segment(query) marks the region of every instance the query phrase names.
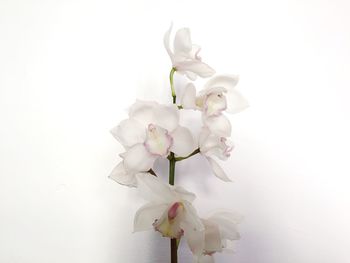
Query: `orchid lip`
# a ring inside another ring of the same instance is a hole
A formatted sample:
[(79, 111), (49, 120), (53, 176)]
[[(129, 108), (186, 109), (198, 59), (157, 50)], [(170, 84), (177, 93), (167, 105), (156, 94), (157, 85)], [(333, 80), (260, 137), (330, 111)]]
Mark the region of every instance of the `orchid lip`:
[(150, 154), (161, 157), (165, 157), (169, 155), (171, 146), (173, 145), (173, 140), (172, 136), (170, 136), (168, 131), (167, 130), (156, 125), (151, 123), (152, 124), (149, 124), (147, 129), (146, 132), (147, 133), (146, 138), (144, 145), (146, 149)]

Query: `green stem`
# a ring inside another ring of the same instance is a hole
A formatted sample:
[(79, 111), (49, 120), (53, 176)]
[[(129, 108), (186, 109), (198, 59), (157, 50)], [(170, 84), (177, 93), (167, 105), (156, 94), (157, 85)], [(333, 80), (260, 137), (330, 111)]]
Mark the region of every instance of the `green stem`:
[[(176, 161), (175, 156), (173, 152), (171, 152), (168, 158), (169, 160), (169, 183), (170, 185), (174, 185), (175, 181), (175, 167)], [(178, 261), (177, 248), (177, 239), (173, 237), (170, 241), (171, 257), (171, 263), (177, 263)], [(176, 94), (173, 80), (176, 69), (173, 67), (171, 70), (169, 78), (170, 79), (170, 83), (173, 101), (173, 104), (176, 104)]]
[(187, 156), (183, 157), (179, 157), (175, 158), (175, 161), (181, 161), (187, 159), (196, 154), (200, 153), (200, 149), (199, 148), (197, 149)]
[[(173, 152), (171, 152), (169, 158), (169, 183), (170, 185), (174, 185), (175, 181), (175, 166), (176, 162), (175, 157)], [(171, 263), (177, 263), (177, 240), (176, 238), (172, 238), (170, 241), (171, 257)]]
[(172, 68), (170, 73), (170, 77), (169, 75), (171, 89), (173, 100), (173, 104), (176, 104), (176, 93), (173, 81), (175, 70), (176, 72), (176, 68)]
[(172, 152), (170, 153), (169, 164), (169, 183), (170, 185), (174, 185), (175, 181), (175, 166), (176, 160), (174, 156), (174, 153)]

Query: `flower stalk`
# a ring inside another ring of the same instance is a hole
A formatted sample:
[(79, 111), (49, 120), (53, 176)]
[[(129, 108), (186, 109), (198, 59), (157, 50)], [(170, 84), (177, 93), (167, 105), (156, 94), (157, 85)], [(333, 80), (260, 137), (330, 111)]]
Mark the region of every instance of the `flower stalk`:
[(170, 83), (171, 91), (173, 100), (173, 104), (176, 104), (176, 93), (173, 81), (174, 74), (176, 70), (177, 69), (173, 67), (170, 72), (170, 77), (169, 75)]
[[(170, 185), (174, 185), (175, 181), (175, 166), (176, 162), (174, 153), (172, 152), (171, 152), (169, 157), (169, 183)], [(173, 237), (170, 241), (171, 259), (171, 263), (176, 263), (178, 262), (177, 255), (177, 239)], [(176, 93), (174, 85), (174, 74), (176, 70), (173, 66), (170, 72), (170, 77), (169, 75), (171, 91), (173, 100), (173, 104), (176, 104)]]

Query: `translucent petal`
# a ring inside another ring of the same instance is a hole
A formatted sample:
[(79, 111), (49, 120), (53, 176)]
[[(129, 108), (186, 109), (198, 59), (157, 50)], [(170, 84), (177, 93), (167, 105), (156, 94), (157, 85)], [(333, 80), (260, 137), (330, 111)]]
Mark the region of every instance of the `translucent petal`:
[(175, 54), (180, 53), (188, 53), (191, 51), (192, 47), (192, 43), (190, 34), (190, 30), (187, 28), (182, 28), (177, 31), (174, 40), (174, 52)]
[(168, 30), (165, 34), (163, 40), (164, 46), (166, 50), (172, 61), (173, 61), (173, 52), (171, 51), (170, 44), (170, 36), (172, 29), (173, 25), (172, 22)]
[(240, 238), (240, 236), (237, 229), (237, 225), (242, 221), (242, 216), (233, 213), (227, 212), (219, 212), (221, 213), (217, 213), (207, 219), (219, 225), (220, 232), (223, 239), (236, 240)]
[(183, 156), (183, 157), (188, 155), (194, 151), (196, 147), (195, 141), (193, 136), (189, 129), (181, 126), (178, 126), (171, 134), (171, 135), (173, 139), (173, 144), (171, 148), (171, 151), (175, 153), (178, 156)]
[(237, 90), (233, 89), (226, 94), (227, 102), (227, 110), (225, 110), (229, 113), (236, 113), (240, 112), (249, 107), (249, 103), (248, 102)]
[(152, 168), (154, 162), (157, 158), (157, 156), (151, 155), (146, 149), (144, 145), (145, 144), (137, 144), (127, 150), (125, 154), (124, 161), (124, 166), (127, 172), (134, 172), (134, 173), (142, 171), (146, 172), (147, 171)]
[(204, 86), (204, 90), (210, 89), (215, 87), (219, 87), (224, 88), (228, 91), (234, 89), (237, 84), (239, 80), (239, 76), (235, 75), (218, 75), (208, 80)]
[(211, 166), (213, 172), (215, 176), (216, 176), (220, 179), (226, 182), (231, 182), (231, 180), (226, 174), (224, 171), (218, 164), (215, 160), (209, 157), (206, 157), (208, 161)]
[(185, 200), (189, 202), (193, 202), (194, 201), (196, 197), (195, 194), (192, 193), (184, 189), (183, 187), (179, 186), (174, 186), (173, 189), (178, 197), (178, 199)]
[(188, 71), (192, 72), (203, 78), (211, 77), (211, 76), (215, 74), (215, 70), (213, 69), (208, 65), (198, 60), (188, 60), (186, 61), (181, 61), (176, 64), (176, 67), (178, 71), (184, 71), (182, 72)]
[(205, 249), (204, 247), (205, 252), (209, 254), (212, 253), (217, 252), (221, 252), (222, 250), (222, 245), (220, 232), (219, 227), (219, 225), (214, 222), (210, 220), (201, 220), (204, 224), (205, 228)]
[(154, 123), (155, 119), (154, 118), (154, 108), (160, 105), (156, 102), (150, 101), (144, 101), (138, 100), (130, 107), (129, 112), (129, 116), (130, 118), (135, 120), (142, 124), (146, 128), (148, 124), (153, 123)]
[(152, 229), (153, 227), (153, 223), (160, 218), (169, 205), (165, 204), (146, 204), (137, 210), (137, 211), (134, 218), (134, 232), (142, 231)]
[(152, 176), (147, 176), (139, 174), (135, 177), (137, 178), (139, 194), (145, 199), (152, 202), (157, 203), (166, 203), (168, 204), (172, 202), (176, 199), (176, 195), (174, 193), (171, 189), (169, 185), (164, 184), (158, 177)]
[(214, 257), (210, 255), (201, 255), (196, 262), (197, 263), (214, 263), (215, 261), (214, 262)]
[(145, 130), (143, 126), (137, 121), (132, 119), (127, 119), (122, 121), (121, 120), (120, 124), (111, 130), (112, 135), (120, 142), (123, 146), (130, 147), (138, 143), (142, 143), (145, 139)]
[(182, 105), (184, 109), (196, 109), (196, 90), (195, 86), (191, 83), (189, 83), (185, 88), (185, 89), (184, 93), (182, 97), (181, 104)]
[(120, 162), (112, 171), (109, 177), (118, 183), (124, 185), (132, 187), (136, 187), (137, 183), (136, 179), (135, 174), (129, 173), (127, 173), (124, 167), (123, 162)]
[(227, 117), (223, 116), (225, 115), (219, 114), (221, 115), (217, 116), (204, 117), (204, 123), (208, 128), (211, 132), (221, 137), (230, 137), (231, 133), (231, 124)]
[(154, 108), (154, 121), (153, 123), (171, 132), (177, 128), (179, 121), (179, 111), (176, 105), (166, 106), (160, 105)]
[(183, 202), (185, 208), (186, 214), (184, 220), (184, 221), (188, 222), (191, 227), (193, 231), (202, 231), (204, 230), (204, 226), (195, 209), (190, 202), (189, 202), (185, 200)]

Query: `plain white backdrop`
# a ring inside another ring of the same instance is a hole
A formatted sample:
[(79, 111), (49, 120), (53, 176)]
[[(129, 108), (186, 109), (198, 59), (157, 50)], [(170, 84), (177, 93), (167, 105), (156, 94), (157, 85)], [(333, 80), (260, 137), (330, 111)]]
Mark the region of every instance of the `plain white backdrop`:
[[(169, 243), (153, 231), (132, 234), (133, 214), (143, 202), (133, 190), (121, 186), (106, 178), (118, 160), (122, 147), (109, 135), (109, 130), (125, 117), (127, 108), (136, 98), (170, 102), (168, 79), (170, 62), (163, 47), (162, 38), (172, 20), (177, 28), (187, 26), (191, 28), (193, 42), (202, 45), (202, 58), (220, 73), (240, 74), (239, 90), (250, 100), (251, 108), (231, 118), (236, 149), (224, 167), (234, 181), (230, 184), (223, 183), (210, 174), (208, 166), (199, 156), (178, 165), (176, 182), (197, 194), (196, 206), (202, 216), (220, 207), (243, 213), (245, 220), (240, 226), (242, 238), (237, 244), (235, 254), (217, 255), (217, 263), (350, 263), (349, 241), (350, 229), (350, 124), (350, 71), (350, 5), (348, 1), (303, 0), (227, 1), (158, 1), (74, 0), (68, 1), (0, 0), (0, 263), (168, 263)], [(183, 246), (179, 262), (191, 262), (190, 252)], [(159, 162), (156, 167), (159, 173), (166, 172), (166, 164)], [(176, 78), (179, 93), (186, 80)]]

